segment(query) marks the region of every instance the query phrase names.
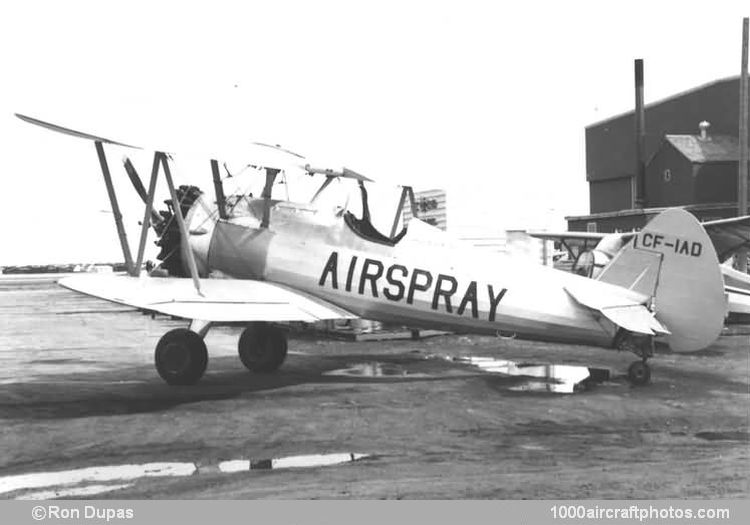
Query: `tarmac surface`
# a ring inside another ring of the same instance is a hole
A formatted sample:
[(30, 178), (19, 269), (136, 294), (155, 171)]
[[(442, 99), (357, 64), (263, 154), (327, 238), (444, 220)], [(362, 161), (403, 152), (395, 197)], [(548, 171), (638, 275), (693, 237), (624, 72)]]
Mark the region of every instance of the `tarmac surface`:
[[(750, 331), (736, 328), (707, 350), (686, 355), (673, 354), (661, 347), (652, 361), (652, 384), (633, 388), (623, 376), (634, 356), (594, 347), (527, 342), (514, 339), (452, 335), (415, 341), (345, 342), (292, 333), (287, 361), (275, 374), (259, 375), (244, 370), (235, 351), (240, 328), (215, 328), (208, 334), (209, 364), (205, 377), (193, 387), (168, 387), (152, 366), (154, 345), (165, 331), (187, 323), (162, 317), (157, 318), (55, 287), (52, 276), (1, 277), (0, 285), (0, 498), (39, 498), (68, 497), (134, 498), (411, 499), (746, 498), (750, 492)], [(570, 373), (575, 384), (550, 377)], [(594, 368), (595, 378), (582, 381), (587, 367)]]

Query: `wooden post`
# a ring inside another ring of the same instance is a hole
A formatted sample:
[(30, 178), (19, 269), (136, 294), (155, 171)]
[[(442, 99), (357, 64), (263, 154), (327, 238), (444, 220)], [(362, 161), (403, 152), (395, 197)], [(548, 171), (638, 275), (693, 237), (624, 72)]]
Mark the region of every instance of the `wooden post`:
[[(743, 20), (742, 49), (742, 57), (740, 81), (739, 120), (739, 149), (738, 184), (738, 216), (748, 215), (748, 96), (748, 20), (746, 16)], [(748, 253), (746, 249), (740, 249), (737, 255), (737, 269), (743, 272), (747, 272), (747, 259)]]
[(141, 266), (143, 261), (143, 257), (145, 250), (145, 244), (149, 228), (151, 215), (153, 210), (153, 204), (157, 179), (159, 171), (160, 159), (158, 153), (154, 153), (154, 158), (149, 188), (146, 198), (145, 208), (140, 237), (137, 258), (135, 266), (135, 274), (140, 275)]
[(226, 207), (226, 201), (220, 176), (218, 161), (214, 159), (211, 159), (211, 165), (213, 181), (215, 192), (218, 211), (220, 219), (225, 220), (228, 218)]
[(106, 187), (112, 210), (127, 270), (130, 275), (136, 275), (131, 253), (125, 229), (122, 222), (122, 217), (117, 200), (106, 158), (102, 143), (103, 142), (96, 140), (95, 145)]
[(635, 194), (633, 202), (633, 208), (642, 208), (646, 206), (645, 177), (645, 119), (643, 77), (643, 59), (635, 59), (635, 143), (636, 147), (635, 178)]

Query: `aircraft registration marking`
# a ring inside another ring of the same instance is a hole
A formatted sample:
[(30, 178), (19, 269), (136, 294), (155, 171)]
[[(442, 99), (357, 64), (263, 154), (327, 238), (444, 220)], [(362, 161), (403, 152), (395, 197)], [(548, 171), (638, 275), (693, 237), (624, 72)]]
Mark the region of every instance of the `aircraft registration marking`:
[[(453, 275), (439, 273), (435, 276), (431, 271), (415, 267), (410, 271), (406, 266), (399, 264), (392, 264), (386, 268), (383, 262), (372, 258), (364, 258), (358, 276), (358, 280), (355, 284), (355, 275), (359, 257), (355, 255), (349, 260), (344, 285), (344, 291), (377, 298), (381, 295), (390, 301), (413, 304), (415, 293), (432, 291), (431, 310), (442, 309), (446, 312), (461, 316), (468, 309), (475, 320), (479, 317), (478, 299), (479, 287), (477, 281), (473, 280), (462, 288), (463, 294), (459, 293), (459, 282)], [(334, 290), (339, 290), (339, 253), (333, 250), (324, 266), (319, 281), (320, 286), (330, 285)], [(486, 291), (490, 307), (487, 317), (491, 323), (495, 320), (498, 305), (507, 292), (507, 288), (500, 288), (496, 291), (492, 284), (486, 284)], [(461, 298), (455, 309), (453, 299)], [(378, 286), (383, 280), (387, 283), (383, 286)]]
[(664, 246), (672, 249), (676, 254), (683, 255), (694, 257), (700, 257), (702, 253), (702, 243), (696, 241), (692, 241), (675, 238), (674, 241), (665, 241), (665, 236), (660, 234), (654, 234), (649, 232), (645, 232), (640, 235), (635, 236), (633, 242), (633, 247), (638, 249), (639, 239), (641, 247), (646, 248), (651, 248), (655, 249)]

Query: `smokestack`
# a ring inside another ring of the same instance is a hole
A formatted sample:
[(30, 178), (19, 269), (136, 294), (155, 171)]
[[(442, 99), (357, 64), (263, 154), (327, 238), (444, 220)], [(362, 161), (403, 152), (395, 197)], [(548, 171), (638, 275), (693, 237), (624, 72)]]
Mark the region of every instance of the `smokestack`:
[(710, 128), (710, 124), (709, 122), (704, 120), (705, 121), (703, 121), (699, 123), (700, 135), (700, 140), (704, 141), (709, 140), (708, 131), (709, 126)]
[(645, 182), (645, 124), (644, 95), (644, 88), (643, 59), (636, 59), (634, 64), (635, 68), (635, 133), (636, 149), (635, 184), (635, 193), (633, 204), (633, 208), (642, 208), (646, 205)]

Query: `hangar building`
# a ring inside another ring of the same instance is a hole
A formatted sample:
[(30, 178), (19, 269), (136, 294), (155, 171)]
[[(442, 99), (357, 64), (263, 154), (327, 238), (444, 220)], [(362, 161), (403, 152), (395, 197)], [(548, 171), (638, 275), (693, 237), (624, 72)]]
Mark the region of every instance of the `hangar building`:
[(664, 206), (684, 206), (702, 220), (737, 216), (737, 178), (739, 154), (738, 128), (739, 77), (735, 76), (709, 83), (645, 106), (646, 206), (642, 209), (634, 209), (635, 181), (635, 112), (631, 111), (588, 126), (585, 131), (586, 143), (586, 173), (590, 194), (590, 215), (567, 217), (569, 231), (625, 231), (640, 228)]

